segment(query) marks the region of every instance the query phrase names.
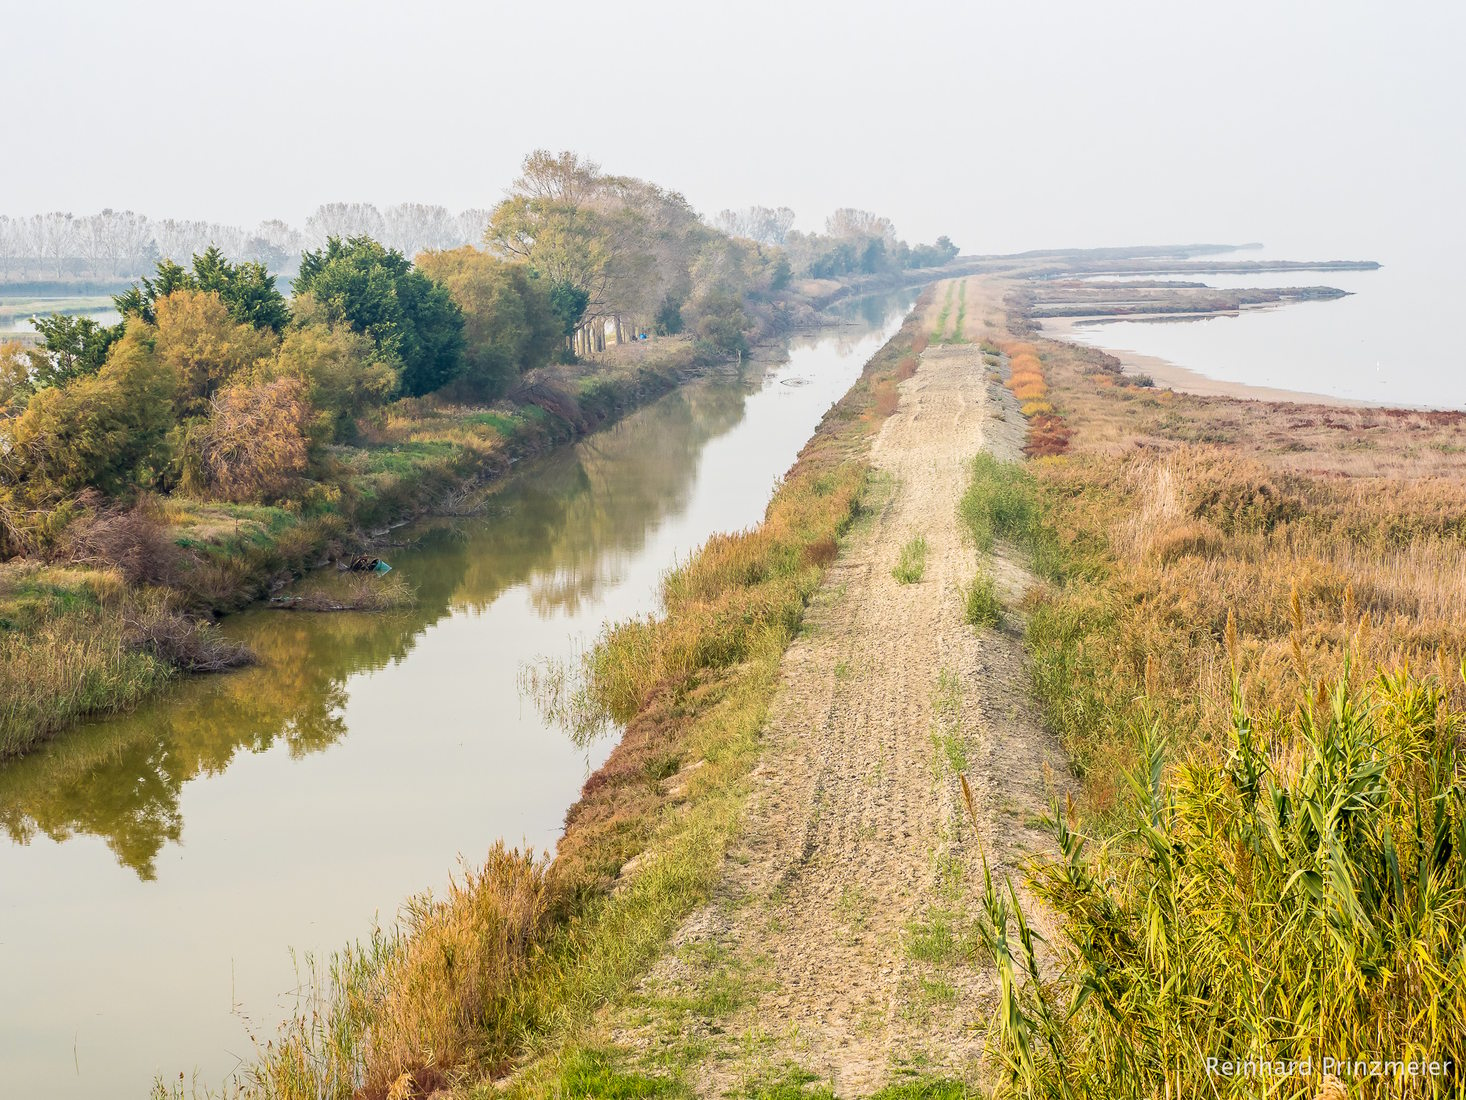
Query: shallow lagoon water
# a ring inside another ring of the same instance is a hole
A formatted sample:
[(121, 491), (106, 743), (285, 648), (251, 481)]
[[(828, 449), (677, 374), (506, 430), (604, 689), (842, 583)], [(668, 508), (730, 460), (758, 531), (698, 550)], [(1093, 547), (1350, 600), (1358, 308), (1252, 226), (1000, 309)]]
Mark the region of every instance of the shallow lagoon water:
[[(1074, 327), (1072, 337), (1114, 352), (1129, 351), (1160, 358), (1215, 379), (1249, 385), (1329, 395), (1381, 404), (1466, 409), (1466, 351), (1450, 334), (1450, 323), (1466, 290), (1458, 258), (1431, 247), (1415, 247), (1392, 254), (1358, 256), (1383, 262), (1377, 271), (1326, 271), (1244, 274), (1191, 274), (1167, 276), (1222, 287), (1328, 285), (1350, 292), (1349, 297), (1242, 311), (1241, 315), (1212, 317), (1200, 320), (1118, 321)], [(1243, 251), (1218, 257), (1223, 260), (1306, 259), (1308, 254)]]

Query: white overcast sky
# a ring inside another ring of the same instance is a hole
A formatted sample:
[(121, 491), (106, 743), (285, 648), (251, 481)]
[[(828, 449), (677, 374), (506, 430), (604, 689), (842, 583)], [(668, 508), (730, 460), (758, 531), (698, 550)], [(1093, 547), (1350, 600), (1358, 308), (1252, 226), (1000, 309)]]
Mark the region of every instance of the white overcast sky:
[(794, 206), (807, 228), (842, 204), (885, 212), (912, 241), (947, 232), (969, 252), (1069, 245), (1254, 240), (1321, 256), (1359, 256), (1462, 237), (1466, 149), (1466, 21), (1461, 3), (1297, 3), (980, 2), (743, 0), (737, 3), (444, 0), (251, 0), (250, 4), (169, 0), (0, 0), (0, 97), (9, 124), (0, 212), (94, 211), (104, 206), (246, 224), (276, 216), (298, 224), (324, 200), (440, 202), (456, 209), (496, 202), (530, 148), (574, 148), (614, 170), (680, 189), (703, 212), (753, 203)]

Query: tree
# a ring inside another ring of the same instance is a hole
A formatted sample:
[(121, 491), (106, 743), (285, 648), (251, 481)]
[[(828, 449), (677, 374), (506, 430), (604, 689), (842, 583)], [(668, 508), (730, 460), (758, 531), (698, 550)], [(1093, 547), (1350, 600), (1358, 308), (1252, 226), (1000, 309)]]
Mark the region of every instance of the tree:
[(908, 265), (913, 268), (936, 267), (947, 263), (958, 254), (959, 248), (945, 235), (941, 235), (930, 245), (917, 245), (910, 250)]
[(92, 319), (63, 314), (54, 314), (46, 317), (31, 317), (32, 324), (41, 337), (41, 345), (46, 353), (37, 364), (33, 380), (38, 387), (64, 385), (81, 376), (96, 374), (103, 366), (110, 348), (122, 335), (123, 325), (104, 326)]
[(655, 331), (660, 335), (675, 335), (682, 332), (684, 325), (681, 299), (668, 294), (657, 309), (654, 320)]
[(554, 154), (542, 148), (530, 153), (522, 163), (521, 176), (515, 181), (513, 190), (523, 197), (577, 205), (589, 198), (601, 177), (599, 165), (569, 150)]
[[(307, 323), (287, 330), (275, 359), (265, 374), (270, 378), (295, 378), (303, 384), (312, 415), (307, 434), (314, 445), (326, 444), (350, 437), (357, 419), (369, 409), (389, 400), (398, 389), (398, 367), (384, 358), (370, 338), (343, 325), (333, 328), (323, 323)], [(308, 315), (314, 307), (312, 302), (302, 302), (300, 311)]]
[[(35, 391), (34, 375), (37, 370), (37, 359), (41, 357), (37, 351), (17, 341), (0, 342), (0, 420), (12, 418), (22, 413), (30, 397)], [(4, 444), (0, 441), (0, 451), (4, 450)]]
[(569, 282), (561, 280), (550, 284), (549, 298), (552, 311), (560, 324), (559, 333), (567, 339), (572, 338), (583, 322), (589, 301), (589, 292)]
[(59, 278), (63, 273), (64, 260), (76, 255), (77, 229), (74, 217), (71, 213), (54, 212), (36, 218), (38, 256), (53, 260), (55, 275)]
[(383, 213), (384, 225), (384, 242), (410, 258), (425, 250), (446, 249), (460, 243), (457, 221), (445, 207), (418, 203), (402, 203), (387, 208)]
[(742, 298), (725, 288), (716, 288), (704, 295), (695, 303), (697, 316), (693, 331), (697, 337), (724, 353), (746, 353), (748, 349), (746, 337), (751, 325), (743, 307)]
[(337, 202), (320, 205), (307, 220), (305, 230), (306, 239), (322, 247), (333, 237), (344, 239), (365, 236), (380, 240), (385, 233), (385, 224), (380, 212), (374, 205), (367, 203), (350, 203)]
[(300, 273), (292, 285), (297, 296), (311, 294), (329, 324), (344, 324), (372, 339), (380, 353), (401, 366), (401, 389), (416, 397), (436, 390), (456, 377), (462, 366), (463, 315), (447, 290), (419, 271), (399, 253), (363, 236), (344, 240), (332, 236), (325, 248), (303, 254)]
[(215, 394), (235, 377), (273, 355), (277, 341), (272, 331), (235, 322), (217, 292), (181, 288), (158, 300), (154, 306), (156, 325), (151, 331), (159, 359), (175, 372), (178, 382), (177, 397), (181, 416), (204, 413)]
[(238, 383), (225, 389), (211, 400), (208, 417), (190, 426), (184, 447), (184, 486), (188, 490), (236, 502), (274, 500), (285, 496), (307, 466), (306, 426), (308, 415), (303, 383), (295, 378), (281, 378), (271, 381)]
[(190, 271), (169, 258), (158, 262), (154, 278), (144, 277), (127, 291), (113, 299), (118, 311), (125, 316), (135, 316), (149, 324), (155, 323), (156, 302), (179, 290), (213, 292), (223, 303), (234, 321), (279, 333), (290, 320), (289, 308), (264, 264), (257, 262), (231, 263), (217, 246), (211, 245), (193, 257)]
[(197, 289), (218, 294), (235, 321), (280, 333), (289, 321), (289, 308), (275, 285), (275, 278), (261, 262), (230, 263), (217, 246), (212, 245), (202, 253), (193, 257), (193, 274)]
[(130, 327), (111, 350), (106, 363), (96, 375), (82, 377), (67, 386), (48, 388), (36, 393), (10, 432), (10, 447), (0, 460), (0, 493), (43, 506), (91, 487), (113, 496), (153, 481), (166, 461), (166, 435), (173, 422), (172, 410), (177, 375), (155, 352), (147, 333)]
[[(448, 289), (464, 316), (464, 367), (461, 377), (479, 398), (492, 398), (503, 394), (520, 374), (548, 362), (567, 334), (566, 317), (556, 310), (551, 287), (524, 265), (506, 262), (468, 246), (451, 251), (426, 253), (418, 258), (418, 269)], [(568, 331), (580, 320), (578, 312)]]
[(897, 239), (893, 223), (888, 218), (855, 208), (839, 208), (830, 215), (826, 223), (826, 235), (833, 237), (874, 237), (893, 243)]
[(783, 246), (796, 218), (795, 212), (789, 207), (772, 208), (760, 206), (753, 206), (740, 210), (723, 210), (716, 217), (713, 224), (720, 230), (732, 236), (744, 237), (766, 245)]

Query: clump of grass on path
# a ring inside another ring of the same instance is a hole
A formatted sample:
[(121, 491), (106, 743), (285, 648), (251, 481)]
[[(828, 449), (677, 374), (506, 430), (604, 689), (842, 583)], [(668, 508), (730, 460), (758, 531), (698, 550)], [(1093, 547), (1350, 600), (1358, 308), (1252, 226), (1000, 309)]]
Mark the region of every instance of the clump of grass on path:
[(996, 593), (995, 582), (991, 575), (984, 572), (978, 572), (964, 593), (964, 616), (967, 623), (975, 627), (995, 627), (1002, 622), (1003, 612), (1002, 605)]
[(921, 582), (925, 573), (928, 545), (923, 535), (918, 535), (907, 542), (901, 549), (897, 564), (892, 570), (892, 575), (901, 585)]

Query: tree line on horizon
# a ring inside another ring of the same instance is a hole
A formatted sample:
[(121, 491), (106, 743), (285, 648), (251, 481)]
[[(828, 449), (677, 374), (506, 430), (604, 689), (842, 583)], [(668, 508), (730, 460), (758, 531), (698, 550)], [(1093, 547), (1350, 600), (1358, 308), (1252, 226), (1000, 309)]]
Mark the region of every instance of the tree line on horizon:
[(395, 399), (437, 396), (478, 405), (501, 399), (530, 371), (604, 351), (607, 344), (650, 335), (686, 335), (704, 361), (746, 350), (750, 336), (779, 328), (793, 276), (828, 277), (833, 257), (842, 257), (837, 273), (890, 270), (893, 264), (956, 254), (948, 242), (913, 250), (898, 242), (888, 220), (854, 211), (836, 212), (823, 235), (786, 235), (783, 246), (709, 225), (681, 195), (635, 177), (610, 175), (575, 153), (534, 152), (505, 199), (485, 214), (480, 246), (426, 248), (413, 258), (367, 233), (330, 232), (318, 247), (303, 249), (288, 299), (266, 259), (235, 259), (214, 243), (193, 254), (187, 266), (166, 257), (114, 300), (121, 319), (114, 325), (62, 314), (34, 319), (39, 345), (0, 344), (0, 558), (52, 543), (72, 504), (90, 492), (114, 499), (150, 491), (240, 502), (302, 502), (329, 467), (327, 448), (356, 439), (362, 422)]

